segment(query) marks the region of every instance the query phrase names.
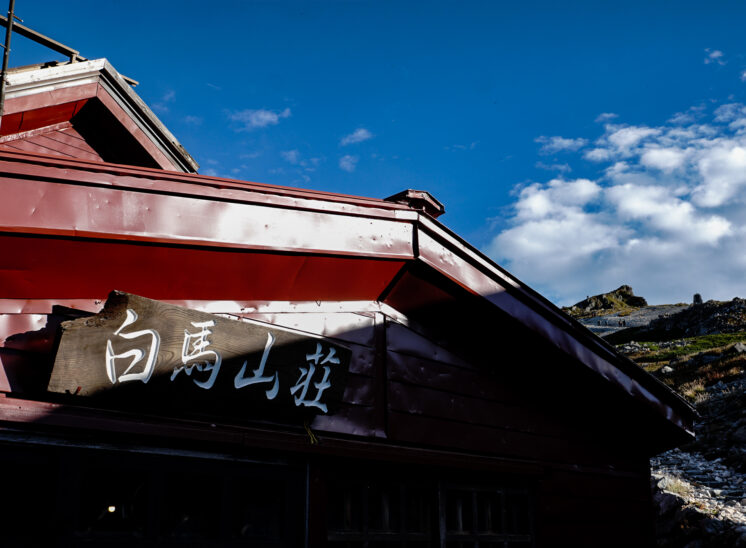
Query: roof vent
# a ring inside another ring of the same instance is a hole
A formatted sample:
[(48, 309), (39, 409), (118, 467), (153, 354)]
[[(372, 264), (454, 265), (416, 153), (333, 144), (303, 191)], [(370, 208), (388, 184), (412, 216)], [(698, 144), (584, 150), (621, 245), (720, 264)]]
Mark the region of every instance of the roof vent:
[(406, 205), (413, 209), (426, 213), (434, 219), (445, 213), (445, 207), (428, 192), (419, 190), (408, 189), (386, 198), (385, 201)]

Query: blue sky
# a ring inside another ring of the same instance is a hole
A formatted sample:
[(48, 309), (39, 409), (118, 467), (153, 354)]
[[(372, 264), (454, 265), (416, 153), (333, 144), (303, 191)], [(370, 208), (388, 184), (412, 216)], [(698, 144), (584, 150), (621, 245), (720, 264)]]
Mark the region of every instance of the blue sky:
[[(447, 206), (441, 221), (554, 302), (564, 305), (627, 283), (652, 303), (688, 301), (695, 291), (708, 298), (746, 297), (746, 140), (746, 46), (743, 29), (746, 7), (743, 2), (546, 2), (127, 2), (17, 0), (16, 11), (26, 24), (94, 58), (105, 57), (122, 73), (142, 82), (136, 90), (202, 166), (203, 174), (384, 198), (406, 188), (426, 189)], [(11, 65), (27, 64), (61, 57), (15, 36)]]

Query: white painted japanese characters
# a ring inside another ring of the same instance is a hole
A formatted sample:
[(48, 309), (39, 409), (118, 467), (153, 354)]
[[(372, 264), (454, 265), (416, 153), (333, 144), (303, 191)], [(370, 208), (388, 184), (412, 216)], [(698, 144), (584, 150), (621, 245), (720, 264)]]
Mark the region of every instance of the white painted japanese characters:
[(96, 396), (112, 402), (122, 402), (132, 405), (139, 401), (150, 404), (167, 401), (169, 408), (204, 412), (205, 405), (210, 410), (256, 409), (263, 402), (277, 409), (294, 408), (303, 413), (329, 414), (342, 398), (351, 354), (348, 348), (331, 340), (255, 321), (238, 321), (114, 291), (101, 313), (93, 317), (64, 322), (61, 341), (49, 386), (49, 391), (80, 396)]

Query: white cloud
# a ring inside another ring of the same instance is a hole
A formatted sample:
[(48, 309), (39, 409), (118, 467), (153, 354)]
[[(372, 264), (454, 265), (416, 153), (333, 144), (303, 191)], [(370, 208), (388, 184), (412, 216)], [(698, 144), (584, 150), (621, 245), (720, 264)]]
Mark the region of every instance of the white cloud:
[(184, 117), (184, 122), (190, 125), (193, 125), (198, 126), (202, 124), (203, 120), (204, 119), (198, 116), (188, 115)]
[(287, 151), (282, 151), (281, 154), (283, 158), (288, 162), (292, 164), (298, 164), (300, 160), (300, 154), (298, 150), (291, 150)]
[(595, 122), (599, 123), (606, 122), (610, 121), (616, 118), (618, 118), (618, 115), (614, 113), (606, 112), (604, 113), (599, 114), (595, 120)]
[(517, 218), (522, 219), (540, 219), (556, 213), (560, 215), (566, 213), (568, 208), (584, 206), (598, 196), (600, 188), (596, 183), (587, 179), (579, 179), (572, 181), (566, 181), (562, 179), (553, 179), (546, 186), (536, 183), (524, 188), (520, 192), (517, 207)]
[(665, 148), (656, 146), (646, 148), (640, 157), (640, 163), (644, 166), (657, 169), (666, 172), (670, 172), (681, 167), (686, 159), (686, 152), (677, 148)]
[(697, 166), (700, 176), (699, 184), (695, 188), (693, 192), (693, 201), (698, 205), (710, 208), (721, 206), (735, 199), (743, 201), (743, 191), (746, 186), (746, 147), (742, 144), (737, 144), (731, 140), (726, 140), (702, 152)]
[(746, 70), (745, 70), (741, 72), (740, 77), (741, 81), (742, 81), (746, 82)]
[(616, 209), (617, 218), (623, 221), (642, 221), (651, 229), (672, 233), (679, 241), (687, 243), (701, 243), (716, 244), (720, 238), (729, 234), (731, 230), (729, 221), (719, 216), (705, 217), (698, 213), (691, 203), (675, 196), (670, 188), (663, 186), (643, 186), (632, 184), (615, 185), (607, 189), (607, 199)]
[(157, 112), (165, 113), (169, 112), (170, 108), (169, 105), (175, 101), (176, 94), (174, 90), (167, 90), (162, 96), (159, 101), (152, 103), (152, 109)]
[(662, 130), (643, 126), (629, 126), (614, 124), (605, 124), (605, 134), (595, 141), (596, 147), (587, 151), (584, 155), (585, 159), (596, 162), (602, 162), (629, 157), (633, 155), (636, 147), (650, 138), (659, 135)]
[(715, 111), (715, 116), (714, 120), (717, 122), (726, 123), (734, 123), (746, 117), (746, 106), (739, 103), (731, 103), (727, 104), (724, 104), (718, 107)]
[(701, 117), (704, 110), (704, 106), (699, 106), (691, 107), (685, 111), (674, 114), (669, 120), (668, 122), (672, 124), (682, 125), (687, 124), (692, 124)]
[(351, 172), (355, 171), (359, 157), (352, 155), (345, 155), (339, 159), (339, 165), (340, 169), (345, 170), (343, 171)]
[(340, 141), (340, 146), (345, 146), (362, 142), (373, 138), (374, 136), (368, 129), (364, 128), (358, 128), (351, 133), (343, 137)]
[(542, 136), (535, 139), (536, 142), (542, 144), (540, 151), (546, 154), (551, 154), (562, 151), (576, 151), (583, 147), (587, 144), (587, 140), (582, 138), (566, 138), (558, 136), (546, 137), (547, 136)]
[(444, 147), (445, 150), (474, 150), (480, 142), (475, 141), (468, 144), (456, 144), (449, 146)]
[(584, 158), (592, 161), (599, 162), (610, 160), (612, 156), (612, 152), (610, 150), (603, 148), (595, 148), (588, 151), (584, 154)]
[(571, 179), (556, 178), (517, 187), (510, 212), (486, 249), (490, 255), (522, 279), (561, 304), (570, 304), (590, 294), (603, 292), (627, 282), (652, 303), (686, 301), (697, 291), (707, 298), (727, 299), (746, 295), (746, 255), (742, 250), (746, 235), (746, 106), (729, 102), (710, 111), (699, 105), (659, 126), (606, 124), (591, 148), (578, 151), (566, 164), (574, 168), (573, 159), (583, 158), (597, 162), (598, 172), (594, 177)]
[(545, 170), (550, 171), (556, 171), (562, 173), (568, 173), (572, 171), (572, 169), (570, 165), (566, 163), (560, 164), (546, 164), (540, 161), (535, 164), (536, 168)]
[(229, 112), (228, 116), (231, 121), (237, 122), (241, 125), (238, 131), (250, 131), (256, 129), (279, 124), (280, 121), (291, 116), (291, 111), (288, 107), (283, 110), (278, 112), (264, 109), (248, 109), (237, 111)]
[(620, 151), (626, 151), (648, 137), (658, 135), (660, 130), (646, 127), (630, 126), (613, 130), (607, 137), (608, 141)]
[(724, 55), (722, 51), (718, 50), (711, 50), (710, 48), (706, 48), (705, 51), (707, 54), (703, 62), (706, 64), (716, 63), (720, 65), (725, 65), (726, 63), (723, 57)]

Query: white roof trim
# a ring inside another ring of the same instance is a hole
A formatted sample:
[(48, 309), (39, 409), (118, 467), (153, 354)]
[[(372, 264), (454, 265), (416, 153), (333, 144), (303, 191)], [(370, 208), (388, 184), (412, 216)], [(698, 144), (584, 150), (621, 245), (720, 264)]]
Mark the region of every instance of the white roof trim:
[(59, 65), (35, 69), (9, 72), (7, 76), (8, 85), (6, 93), (6, 99), (15, 98), (93, 83), (97, 83), (101, 85), (153, 143), (169, 160), (182, 171), (189, 173), (197, 172), (199, 165), (139, 96), (106, 59), (93, 60)]

